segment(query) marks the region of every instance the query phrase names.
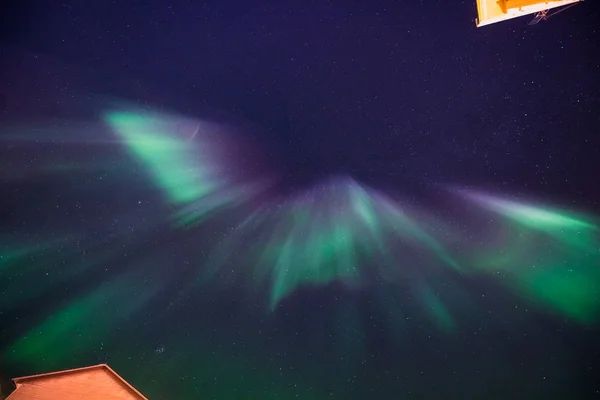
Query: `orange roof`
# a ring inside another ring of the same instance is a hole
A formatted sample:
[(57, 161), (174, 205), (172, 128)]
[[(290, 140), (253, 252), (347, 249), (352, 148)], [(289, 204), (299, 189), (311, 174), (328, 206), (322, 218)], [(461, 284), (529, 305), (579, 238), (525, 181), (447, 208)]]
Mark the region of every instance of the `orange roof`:
[(120, 399), (149, 400), (127, 382), (106, 364), (99, 365), (21, 377), (13, 379), (18, 388), (8, 396), (7, 400), (18, 400), (33, 399), (38, 400), (59, 398), (63, 399), (76, 398), (115, 400)]

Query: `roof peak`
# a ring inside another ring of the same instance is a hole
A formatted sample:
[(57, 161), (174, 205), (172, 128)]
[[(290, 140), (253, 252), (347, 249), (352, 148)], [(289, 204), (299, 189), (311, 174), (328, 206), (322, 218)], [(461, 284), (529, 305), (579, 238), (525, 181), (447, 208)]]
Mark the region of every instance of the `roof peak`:
[(144, 396), (117, 373), (111, 368), (106, 363), (71, 369), (57, 371), (39, 374), (20, 377), (14, 378), (13, 381), (16, 384), (21, 384), (27, 381), (42, 378), (50, 377), (54, 376), (74, 373), (83, 372), (90, 370), (97, 369), (101, 368), (106, 370), (124, 385), (137, 396), (142, 399), (147, 400), (148, 399)]

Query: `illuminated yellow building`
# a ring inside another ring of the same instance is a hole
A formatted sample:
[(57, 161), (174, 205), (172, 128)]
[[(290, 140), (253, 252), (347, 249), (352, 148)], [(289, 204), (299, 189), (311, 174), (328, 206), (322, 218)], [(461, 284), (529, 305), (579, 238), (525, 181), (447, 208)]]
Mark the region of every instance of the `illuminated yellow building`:
[[(544, 1), (536, 0), (477, 0), (478, 17), (476, 21), (477, 26), (479, 27), (510, 19), (528, 15), (535, 14), (534, 18), (530, 24), (534, 24), (543, 19), (547, 19), (550, 16), (562, 11), (568, 7), (564, 6), (571, 6), (582, 0), (548, 0)], [(551, 15), (548, 11), (552, 9), (556, 9)]]

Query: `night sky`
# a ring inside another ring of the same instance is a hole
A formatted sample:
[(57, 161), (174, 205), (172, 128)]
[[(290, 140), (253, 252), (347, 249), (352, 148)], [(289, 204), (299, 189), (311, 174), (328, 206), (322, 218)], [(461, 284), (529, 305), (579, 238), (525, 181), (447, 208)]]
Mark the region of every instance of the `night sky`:
[(12, 377), (107, 363), (150, 399), (588, 399), (600, 394), (600, 258), (600, 12), (590, 0), (531, 27), (528, 16), (476, 29), (476, 1), (203, 1), (145, 1), (82, 2), (26, 1), (0, 11), (0, 375)]

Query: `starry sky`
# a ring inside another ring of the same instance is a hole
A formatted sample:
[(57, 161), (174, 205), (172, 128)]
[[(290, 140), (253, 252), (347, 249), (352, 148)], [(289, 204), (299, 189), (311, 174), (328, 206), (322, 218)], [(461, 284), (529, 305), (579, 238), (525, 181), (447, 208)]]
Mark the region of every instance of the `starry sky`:
[(532, 27), (528, 16), (476, 29), (476, 1), (421, 0), (406, 4), (396, 1), (146, 1), (76, 3), (24, 0), (0, 15), (0, 373), (12, 377), (106, 362), (150, 399), (424, 399), (435, 398), (548, 399), (597, 398), (600, 386), (592, 377), (600, 375), (600, 112), (600, 12), (588, 1)]

